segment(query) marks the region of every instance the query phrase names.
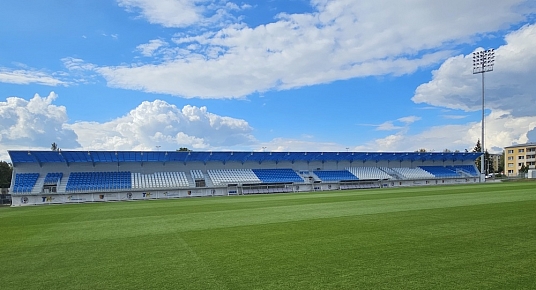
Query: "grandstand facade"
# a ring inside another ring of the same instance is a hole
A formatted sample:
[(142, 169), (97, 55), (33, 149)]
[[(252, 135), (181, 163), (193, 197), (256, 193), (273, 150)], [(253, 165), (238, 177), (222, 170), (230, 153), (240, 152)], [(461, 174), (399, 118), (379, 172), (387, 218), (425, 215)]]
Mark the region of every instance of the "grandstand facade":
[(13, 166), (13, 175), (10, 190), (13, 206), (63, 203), (155, 199), (200, 196), (219, 196), (351, 189), (466, 183), (479, 182), (479, 172), (473, 163), (482, 153), (452, 153), (384, 152), (380, 153), (354, 152), (191, 152), (174, 151), (170, 152), (156, 151), (9, 151)]

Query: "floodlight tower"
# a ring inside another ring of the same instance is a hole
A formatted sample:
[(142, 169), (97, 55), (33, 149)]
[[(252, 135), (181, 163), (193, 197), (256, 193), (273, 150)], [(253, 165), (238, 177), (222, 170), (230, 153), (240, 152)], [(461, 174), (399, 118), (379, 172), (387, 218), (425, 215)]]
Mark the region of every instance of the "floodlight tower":
[(481, 127), (482, 132), (481, 141), (481, 152), (482, 152), (480, 169), (481, 171), (481, 177), (480, 182), (485, 181), (485, 148), (484, 143), (485, 133), (485, 124), (484, 120), (485, 116), (485, 107), (484, 80), (484, 76), (485, 72), (489, 72), (493, 71), (495, 53), (494, 49), (490, 49), (474, 52), (473, 53), (473, 74), (482, 74), (482, 123)]

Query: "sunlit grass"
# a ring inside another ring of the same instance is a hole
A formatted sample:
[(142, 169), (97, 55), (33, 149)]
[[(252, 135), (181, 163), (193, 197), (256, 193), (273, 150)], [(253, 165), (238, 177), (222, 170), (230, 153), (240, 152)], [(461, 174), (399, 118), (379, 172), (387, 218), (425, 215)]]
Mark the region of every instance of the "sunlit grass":
[(3, 273), (0, 285), (2, 289), (493, 289), (536, 289), (536, 188), (534, 183), (497, 183), (481, 185), (444, 186), (392, 189), (227, 197), (5, 208), (0, 208), (0, 263)]

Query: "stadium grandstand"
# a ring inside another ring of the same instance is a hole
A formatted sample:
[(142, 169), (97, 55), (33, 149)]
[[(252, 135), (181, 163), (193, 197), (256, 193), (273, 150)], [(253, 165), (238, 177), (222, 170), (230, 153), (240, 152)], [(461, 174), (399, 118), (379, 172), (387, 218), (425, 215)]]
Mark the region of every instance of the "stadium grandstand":
[(473, 163), (482, 153), (378, 152), (236, 152), (161, 151), (8, 151), (13, 165), (13, 175), (10, 190), (13, 206), (45, 204), (154, 199), (201, 196), (217, 196), (356, 189), (479, 182), (479, 172)]

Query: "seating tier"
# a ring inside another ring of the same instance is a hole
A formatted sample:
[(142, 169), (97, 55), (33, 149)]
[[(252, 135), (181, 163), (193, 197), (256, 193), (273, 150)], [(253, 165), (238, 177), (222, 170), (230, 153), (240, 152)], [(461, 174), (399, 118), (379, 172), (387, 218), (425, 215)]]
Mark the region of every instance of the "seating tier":
[(253, 169), (254, 174), (258, 177), (258, 179), (264, 183), (293, 183), (295, 182), (300, 183), (305, 181), (293, 170), (291, 169)]
[(376, 167), (352, 167), (348, 168), (345, 168), (354, 175), (361, 180), (375, 180), (382, 179), (380, 180), (387, 179), (392, 179), (392, 176), (381, 170), (380, 168)]
[(66, 187), (66, 191), (70, 192), (75, 191), (96, 191), (111, 190), (130, 189), (132, 186), (131, 172), (72, 172), (69, 176)]
[(189, 187), (190, 185), (185, 172), (157, 172), (150, 174), (132, 173), (132, 188), (170, 188), (185, 187)]
[(245, 183), (261, 183), (261, 181), (254, 172), (250, 169), (222, 169), (220, 170), (208, 170), (207, 172), (214, 185), (218, 186), (219, 185)]
[(330, 171), (322, 170), (313, 171), (313, 173), (322, 181), (338, 181), (345, 180), (343, 181), (352, 180), (360, 180), (354, 175), (346, 170), (340, 170)]
[(15, 180), (13, 184), (13, 191), (11, 191), (15, 194), (26, 193), (30, 193), (35, 185), (39, 175), (38, 173), (17, 173), (15, 176)]

